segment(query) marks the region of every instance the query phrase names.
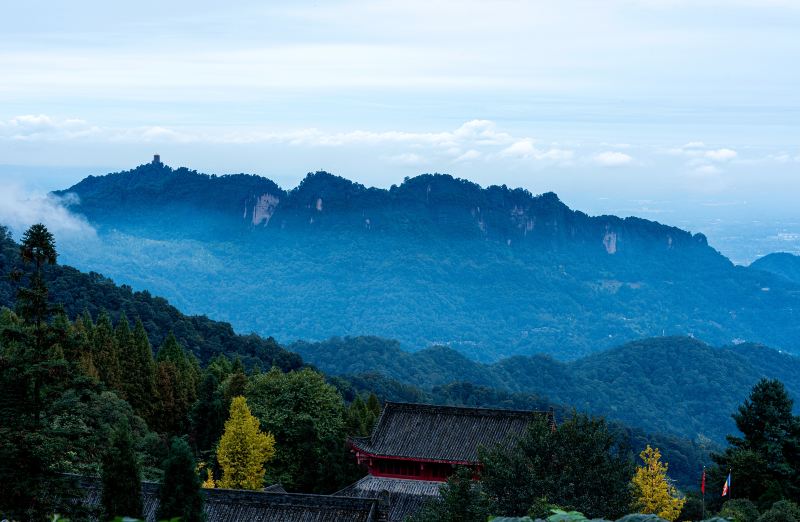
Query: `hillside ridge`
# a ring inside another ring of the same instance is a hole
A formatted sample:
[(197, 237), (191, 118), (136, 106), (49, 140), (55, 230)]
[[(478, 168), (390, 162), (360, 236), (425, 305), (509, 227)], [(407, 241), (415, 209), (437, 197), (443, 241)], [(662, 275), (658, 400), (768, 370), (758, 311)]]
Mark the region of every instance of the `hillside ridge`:
[(523, 189), (480, 185), (445, 174), (422, 174), (386, 189), (371, 188), (325, 172), (311, 173), (289, 192), (264, 177), (241, 174), (213, 176), (157, 163), (106, 176), (89, 177), (58, 195), (75, 194), (73, 208), (98, 229), (99, 244), (64, 250), (64, 258), (76, 267), (102, 272), (117, 281), (164, 295), (184, 311), (226, 319), (238, 330), (273, 335), (282, 342), (326, 339), (333, 336), (368, 335), (397, 339), (412, 350), (443, 343), (476, 360), (492, 361), (518, 354), (547, 353), (559, 359), (571, 359), (640, 338), (667, 335), (693, 335), (718, 346), (747, 340), (800, 354), (800, 284), (765, 271), (736, 266), (709, 245), (704, 236), (635, 217), (593, 216), (569, 208), (552, 191), (536, 196)]
[(78, 202), (71, 207), (93, 221), (136, 222), (133, 209), (147, 218), (149, 212), (171, 215), (173, 225), (180, 225), (184, 233), (206, 236), (203, 224), (209, 221), (187, 210), (192, 207), (225, 222), (229, 231), (269, 229), (302, 228), (307, 230), (344, 228), (355, 231), (442, 231), (449, 234), (457, 233), (466, 237), (495, 239), (511, 246), (521, 243), (558, 243), (568, 241), (586, 243), (610, 255), (641, 246), (642, 241), (658, 242), (664, 252), (676, 248), (700, 248), (723, 257), (708, 247), (705, 235), (635, 217), (593, 216), (568, 208), (553, 191), (535, 195), (525, 189), (494, 185), (484, 188), (475, 183), (446, 174), (421, 174), (385, 189), (369, 187), (323, 171), (310, 173), (293, 189), (285, 190), (266, 177), (250, 174), (207, 175), (183, 167), (174, 169), (160, 162), (141, 165), (133, 169), (103, 176), (90, 176), (67, 189), (53, 192), (57, 196), (78, 195)]
[(598, 413), (647, 430), (693, 438), (701, 436), (722, 444), (726, 435), (736, 430), (730, 414), (745, 398), (754, 384), (763, 377), (780, 379), (794, 397), (800, 396), (800, 359), (762, 345), (744, 343), (716, 348), (694, 338), (673, 336), (637, 340), (569, 362), (560, 362), (544, 355), (516, 356), (488, 364), (471, 361), (448, 347), (434, 347), (412, 353), (405, 352), (396, 341), (369, 337), (335, 338), (316, 343), (298, 342), (287, 347), (328, 374), (343, 375), (377, 373), (430, 391), (457, 381), (464, 381), (510, 393), (533, 394), (555, 402)]

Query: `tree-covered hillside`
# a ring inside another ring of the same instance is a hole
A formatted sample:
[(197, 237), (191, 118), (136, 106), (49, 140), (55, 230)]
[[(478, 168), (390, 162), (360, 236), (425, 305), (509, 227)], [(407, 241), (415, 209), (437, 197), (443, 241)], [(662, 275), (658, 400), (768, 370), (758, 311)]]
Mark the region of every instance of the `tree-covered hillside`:
[[(63, 512), (81, 519), (103, 516), (73, 500), (79, 493), (73, 479), (79, 475), (101, 475), (105, 516), (113, 513), (138, 514), (137, 503), (105, 496), (109, 489), (136, 501), (140, 475), (163, 479), (164, 493), (183, 491), (174, 475), (191, 476), (189, 490), (200, 488), (195, 472), (202, 471), (205, 487), (242, 487), (255, 490), (276, 482), (293, 491), (331, 492), (356, 480), (361, 473), (345, 445), (345, 435), (367, 436), (380, 411), (376, 392), (380, 397), (441, 403), (544, 410), (556, 406), (557, 419), (575, 419), (568, 409), (536, 396), (458, 382), (424, 391), (377, 375), (327, 379), (314, 369), (279, 365), (287, 360), (299, 366), (300, 360), (275, 344), (272, 360), (257, 352), (253, 357), (236, 337), (229, 340), (231, 351), (210, 356), (207, 344), (195, 337), (194, 353), (205, 358), (201, 363), (169, 332), (154, 353), (143, 318), (154, 327), (177, 332), (188, 319), (162, 300), (127, 303), (110, 280), (85, 275), (58, 265), (54, 240), (43, 225), (33, 225), (19, 246), (2, 231), (3, 265), (12, 283), (3, 287), (4, 296), (12, 295), (13, 309), (0, 307), (0, 374), (6, 390), (0, 399), (0, 479), (10, 487), (0, 489), (0, 512), (35, 519)], [(708, 446), (612, 424), (607, 435), (622, 449), (656, 443), (674, 463), (673, 478), (690, 487), (694, 471), (707, 459)], [(234, 431), (246, 425), (265, 431), (263, 449), (270, 466), (241, 467), (241, 460), (231, 456), (242, 448)], [(87, 309), (67, 315), (55, 295), (74, 306), (89, 296), (123, 308), (115, 319), (101, 307), (96, 316)], [(240, 348), (254, 365), (277, 364), (267, 372), (246, 368), (237, 355)], [(242, 420), (224, 422), (228, 411)]]
[[(248, 366), (253, 365), (268, 369), (274, 365), (287, 370), (300, 367), (303, 361), (297, 355), (286, 351), (272, 338), (262, 338), (256, 335), (237, 335), (230, 324), (212, 320), (204, 316), (186, 316), (163, 298), (153, 296), (147, 291), (135, 292), (127, 285), (118, 286), (111, 280), (95, 272), (83, 273), (69, 266), (56, 264), (44, 268), (44, 276), (49, 288), (50, 299), (61, 306), (69, 317), (73, 318), (86, 312), (96, 319), (105, 310), (115, 322), (123, 312), (130, 318), (140, 318), (152, 345), (159, 347), (171, 330), (180, 343), (190, 351), (203, 363), (220, 354), (240, 356)], [(0, 225), (0, 274), (10, 274), (21, 269), (22, 264), (19, 252), (19, 246), (10, 236), (6, 228)], [(0, 278), (0, 307), (14, 308), (19, 283), (6, 276)]]
[(794, 255), (789, 253), (781, 252), (779, 253), (772, 253), (758, 259), (751, 264), (750, 267), (759, 270), (772, 273), (783, 277), (795, 283), (800, 283), (800, 256)]
[(568, 404), (581, 410), (604, 415), (653, 432), (671, 433), (689, 438), (706, 437), (719, 443), (735, 428), (729, 414), (761, 377), (779, 378), (794, 396), (800, 396), (800, 359), (759, 345), (744, 344), (716, 349), (694, 339), (677, 337), (645, 339), (566, 363), (544, 356), (525, 357), (517, 356), (491, 364), (477, 363), (446, 347), (435, 347), (414, 353), (403, 352), (398, 342), (372, 337), (336, 338), (317, 343), (297, 342), (288, 347), (329, 374), (357, 374), (374, 372), (429, 390), (457, 381), (465, 381), (507, 392), (533, 394), (557, 403)]
[(387, 190), (366, 187), (326, 173), (310, 174), (297, 188), (286, 192), (264, 177), (241, 175), (214, 177), (152, 163), (127, 172), (88, 178), (60, 194), (76, 194), (71, 209), (86, 216), (99, 230), (99, 239), (63, 252), (64, 259), (80, 268), (100, 271), (118, 281), (156, 292), (191, 314), (206, 314), (232, 323), (238, 330), (258, 332), (285, 341), (365, 334), (397, 339), (412, 350), (444, 343), (477, 360), (490, 361), (517, 354), (545, 353), (567, 360), (639, 338), (666, 335), (693, 335), (720, 346), (740, 340), (759, 342), (788, 351), (800, 352), (800, 285), (770, 273), (734, 265), (708, 245), (703, 236), (642, 219), (607, 216), (592, 217), (570, 209), (551, 192), (536, 196), (520, 189), (481, 186), (444, 175), (419, 175)]

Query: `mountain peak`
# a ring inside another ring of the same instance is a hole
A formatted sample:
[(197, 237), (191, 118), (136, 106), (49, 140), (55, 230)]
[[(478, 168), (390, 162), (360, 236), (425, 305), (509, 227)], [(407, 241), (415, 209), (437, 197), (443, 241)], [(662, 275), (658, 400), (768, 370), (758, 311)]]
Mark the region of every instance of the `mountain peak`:
[(347, 229), (361, 233), (417, 234), (492, 240), (514, 247), (527, 244), (583, 246), (587, 251), (617, 255), (629, 251), (654, 248), (665, 252), (677, 249), (707, 248), (705, 238), (643, 219), (608, 216), (592, 217), (569, 208), (551, 191), (534, 196), (528, 190), (495, 185), (484, 188), (476, 183), (447, 174), (429, 173), (409, 178), (389, 189), (371, 188), (325, 171), (309, 172), (295, 188), (287, 192), (265, 177), (240, 174), (219, 176), (204, 174), (183, 167), (175, 169), (165, 165), (157, 154), (152, 161), (127, 171), (86, 179), (60, 194), (74, 192), (82, 202), (76, 209), (91, 219), (118, 224), (153, 219), (146, 216), (168, 216), (175, 232), (192, 237), (225, 231), (226, 235), (251, 227), (266, 229), (300, 228), (306, 230)]

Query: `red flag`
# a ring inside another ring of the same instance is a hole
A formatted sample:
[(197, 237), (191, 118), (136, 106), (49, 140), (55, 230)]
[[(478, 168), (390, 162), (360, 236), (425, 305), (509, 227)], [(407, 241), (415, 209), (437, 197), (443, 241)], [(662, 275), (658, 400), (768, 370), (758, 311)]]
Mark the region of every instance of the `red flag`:
[(701, 485), (701, 491), (704, 495), (705, 494), (706, 486), (706, 472), (704, 467), (703, 469)]

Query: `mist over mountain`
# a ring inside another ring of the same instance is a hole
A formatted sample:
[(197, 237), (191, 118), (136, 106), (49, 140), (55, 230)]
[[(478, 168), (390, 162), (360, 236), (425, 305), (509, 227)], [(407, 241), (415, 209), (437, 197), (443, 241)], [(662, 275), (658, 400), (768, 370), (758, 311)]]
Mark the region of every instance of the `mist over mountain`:
[(297, 188), (287, 191), (266, 178), (250, 175), (211, 176), (154, 162), (129, 171), (85, 179), (57, 195), (75, 194), (73, 209), (98, 229), (102, 247), (64, 251), (65, 260), (80, 267), (91, 267), (119, 281), (162, 294), (187, 312), (214, 315), (241, 330), (276, 336), (280, 341), (325, 339), (334, 335), (374, 335), (396, 339), (408, 350), (422, 349), (433, 344), (448, 345), (474, 359), (489, 361), (516, 354), (546, 353), (561, 359), (573, 358), (646, 336), (691, 335), (717, 345), (743, 341), (760, 342), (789, 352), (800, 352), (800, 284), (766, 271), (736, 266), (707, 244), (706, 237), (644, 219), (589, 215), (567, 208), (554, 193), (535, 194), (498, 185), (486, 188), (446, 175), (420, 175), (386, 190), (366, 187), (324, 172), (309, 174)]
[[(641, 391), (629, 384), (640, 385), (651, 377), (649, 373), (631, 376), (623, 388), (613, 395), (608, 394), (609, 386), (584, 379), (582, 388), (574, 386), (583, 378), (577, 374), (566, 383), (552, 383), (553, 379), (561, 380), (572, 371), (573, 367), (544, 356), (511, 358), (492, 365), (477, 363), (446, 347), (435, 347), (412, 354), (402, 351), (396, 341), (371, 337), (335, 338), (319, 343), (297, 342), (288, 347), (279, 345), (273, 338), (237, 334), (230, 325), (202, 316), (187, 316), (163, 299), (146, 291), (136, 292), (95, 272), (84, 273), (68, 266), (58, 264), (47, 266), (44, 272), (51, 300), (70, 318), (78, 318), (83, 325), (103, 324), (106, 313), (116, 325), (124, 315), (129, 320), (141, 321), (153, 347), (161, 346), (170, 331), (202, 365), (219, 364), (218, 355), (241, 360), (247, 368), (265, 370), (273, 366), (288, 372), (306, 366), (296, 349), (306, 353), (326, 371), (328, 380), (351, 402), (358, 393), (375, 393), (383, 400), (499, 408), (546, 410), (553, 407), (557, 418), (566, 419), (572, 414), (573, 406), (552, 401), (548, 396), (523, 390), (540, 389), (560, 396), (565, 388), (573, 390), (579, 408), (591, 413), (608, 412), (610, 418), (620, 418), (619, 412), (627, 412)], [(738, 386), (728, 390), (724, 364), (718, 372), (708, 372), (708, 382), (700, 386), (726, 388), (713, 404), (703, 401), (712, 411), (699, 435), (686, 429), (691, 423), (683, 424), (686, 409), (696, 403), (697, 384), (689, 374), (661, 384), (670, 387), (671, 403), (653, 401), (651, 394), (637, 404), (648, 406), (643, 415), (629, 415), (631, 423), (611, 421), (612, 429), (635, 448), (655, 443), (669, 460), (672, 476), (681, 485), (693, 485), (698, 467), (709, 463), (708, 452), (718, 446), (702, 435), (715, 428), (730, 398), (740, 391)], [(11, 238), (7, 227), (0, 225), (0, 272), (13, 273), (24, 269), (20, 254), (20, 245)], [(694, 357), (705, 364), (707, 346), (692, 340), (668, 339), (662, 342), (682, 344), (684, 350), (670, 350), (671, 365), (689, 365)], [(21, 281), (9, 277), (0, 279), (0, 316), (7, 321), (19, 320), (13, 311)], [(796, 363), (785, 365), (790, 356), (779, 356), (766, 374), (784, 377), (793, 391), (797, 375)], [(669, 418), (673, 426), (682, 426), (678, 433), (667, 424), (652, 421), (660, 414)], [(663, 432), (644, 430), (647, 425), (667, 427)], [(656, 339), (637, 343), (643, 347), (662, 343)], [(66, 345), (73, 348), (78, 341), (73, 339)], [(603, 400), (588, 401), (589, 394)], [(652, 354), (653, 350), (641, 349), (642, 354)], [(734, 366), (742, 361), (730, 361)]]

